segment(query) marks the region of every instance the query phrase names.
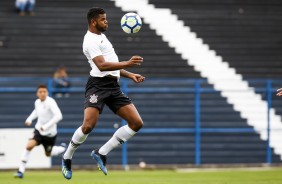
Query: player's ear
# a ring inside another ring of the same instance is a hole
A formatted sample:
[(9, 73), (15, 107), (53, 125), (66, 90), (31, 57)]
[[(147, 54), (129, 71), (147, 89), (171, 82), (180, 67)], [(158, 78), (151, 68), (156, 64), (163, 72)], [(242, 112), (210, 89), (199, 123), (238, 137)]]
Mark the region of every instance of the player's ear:
[(95, 19), (91, 19), (91, 25), (96, 26), (97, 22)]

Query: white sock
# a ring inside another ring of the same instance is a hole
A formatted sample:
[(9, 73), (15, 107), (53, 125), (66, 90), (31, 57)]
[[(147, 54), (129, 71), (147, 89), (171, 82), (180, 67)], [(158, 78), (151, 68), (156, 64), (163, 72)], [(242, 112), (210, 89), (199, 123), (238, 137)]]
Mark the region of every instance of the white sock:
[(25, 172), (26, 165), (29, 158), (29, 156), (31, 152), (31, 151), (25, 149), (23, 153), (21, 158), (21, 162), (19, 167), (19, 171), (23, 173)]
[(60, 154), (64, 152), (66, 149), (65, 147), (61, 146), (53, 146), (51, 153), (51, 156), (55, 156)]
[(128, 140), (137, 133), (131, 129), (128, 125), (126, 125), (121, 127), (114, 133), (114, 134), (112, 138), (99, 149), (99, 153), (103, 155), (107, 155), (110, 151)]
[(78, 147), (81, 144), (85, 141), (88, 135), (89, 134), (84, 134), (82, 131), (81, 127), (79, 127), (75, 132), (73, 135), (72, 139), (66, 151), (63, 156), (64, 159), (72, 159), (72, 157), (75, 151)]

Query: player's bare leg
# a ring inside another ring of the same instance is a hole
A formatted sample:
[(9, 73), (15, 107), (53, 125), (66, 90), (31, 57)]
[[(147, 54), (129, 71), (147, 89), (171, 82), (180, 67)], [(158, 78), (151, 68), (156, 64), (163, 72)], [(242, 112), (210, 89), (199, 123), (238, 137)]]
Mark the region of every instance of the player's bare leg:
[(129, 127), (136, 132), (137, 132), (142, 128), (143, 124), (143, 122), (134, 104), (131, 104), (124, 106), (120, 108), (117, 112), (118, 115), (122, 118), (127, 121)]

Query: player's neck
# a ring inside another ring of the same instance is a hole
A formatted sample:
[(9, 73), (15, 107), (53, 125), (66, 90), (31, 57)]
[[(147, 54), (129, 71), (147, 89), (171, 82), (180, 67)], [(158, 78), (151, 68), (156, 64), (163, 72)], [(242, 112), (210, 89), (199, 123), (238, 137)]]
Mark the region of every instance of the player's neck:
[(43, 99), (39, 98), (41, 102), (44, 102), (47, 98), (48, 97), (44, 98), (41, 98)]
[(88, 30), (93, 33), (99, 35), (101, 35), (101, 32), (94, 28), (89, 27)]

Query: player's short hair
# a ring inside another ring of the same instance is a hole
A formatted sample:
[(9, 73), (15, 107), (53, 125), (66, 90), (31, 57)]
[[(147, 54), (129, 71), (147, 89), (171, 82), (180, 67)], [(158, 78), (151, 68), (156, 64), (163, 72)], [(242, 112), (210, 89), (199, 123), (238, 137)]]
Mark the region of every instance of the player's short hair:
[(47, 86), (43, 84), (39, 84), (37, 87), (37, 92), (40, 88), (44, 88), (48, 90)]
[(88, 11), (87, 16), (88, 24), (90, 24), (92, 19), (97, 19), (99, 16), (99, 14), (104, 14), (106, 13), (105, 10), (99, 7), (93, 7)]

